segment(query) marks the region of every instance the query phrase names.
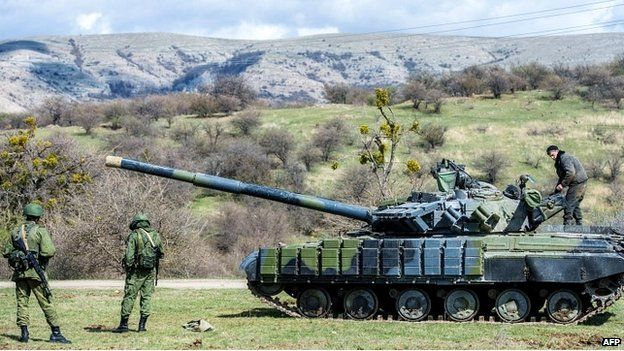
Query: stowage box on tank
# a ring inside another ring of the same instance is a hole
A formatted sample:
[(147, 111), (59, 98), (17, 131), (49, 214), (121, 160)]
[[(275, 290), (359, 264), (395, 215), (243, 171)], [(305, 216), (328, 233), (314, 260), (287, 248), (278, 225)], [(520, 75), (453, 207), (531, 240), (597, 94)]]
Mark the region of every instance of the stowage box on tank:
[[(540, 225), (546, 220), (562, 210), (566, 202), (562, 194), (544, 196), (526, 185), (531, 178), (523, 174), (516, 183), (501, 191), (490, 184), (474, 180), (461, 166), (444, 159), (431, 171), (438, 184), (438, 193), (413, 192), (404, 202), (372, 209), (331, 200), (199, 173), (190, 172), (109, 156), (106, 165), (188, 182), (203, 187), (258, 197), (360, 220), (367, 224), (343, 237), (302, 244), (260, 248), (246, 257), (241, 264), (252, 293), (288, 315), (309, 317), (344, 316), (355, 320), (382, 317), (416, 321), (441, 318), (457, 321), (481, 319), (517, 322), (547, 319), (552, 322), (564, 324), (582, 321), (603, 311), (621, 296), (624, 283), (624, 239), (622, 233), (611, 227), (555, 226)], [(296, 299), (297, 307), (288, 306), (275, 297), (282, 291)]]

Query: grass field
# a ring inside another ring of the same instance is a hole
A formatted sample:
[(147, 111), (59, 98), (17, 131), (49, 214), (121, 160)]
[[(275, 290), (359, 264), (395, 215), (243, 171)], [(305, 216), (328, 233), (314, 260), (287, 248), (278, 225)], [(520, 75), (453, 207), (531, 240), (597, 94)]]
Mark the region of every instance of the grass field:
[[(602, 337), (624, 337), (624, 302), (620, 301), (605, 314), (594, 318), (591, 325), (564, 326), (537, 324), (520, 325), (477, 323), (416, 323), (381, 321), (315, 320), (289, 318), (265, 306), (244, 290), (190, 290), (158, 289), (154, 299), (153, 316), (149, 319), (147, 333), (132, 332), (120, 335), (109, 332), (118, 324), (118, 314), (122, 292), (110, 290), (55, 290), (56, 299), (64, 334), (74, 342), (66, 347), (48, 343), (49, 330), (35, 301), (31, 301), (31, 341), (27, 346), (16, 341), (19, 330), (14, 324), (14, 293), (12, 289), (0, 289), (0, 349), (57, 349), (66, 348), (89, 349), (295, 349), (526, 349), (545, 348), (560, 349), (583, 348), (601, 348)], [(203, 318), (215, 326), (215, 332), (197, 333), (184, 330), (181, 325), (191, 320)], [(137, 305), (131, 319), (131, 328), (136, 329), (138, 317)]]

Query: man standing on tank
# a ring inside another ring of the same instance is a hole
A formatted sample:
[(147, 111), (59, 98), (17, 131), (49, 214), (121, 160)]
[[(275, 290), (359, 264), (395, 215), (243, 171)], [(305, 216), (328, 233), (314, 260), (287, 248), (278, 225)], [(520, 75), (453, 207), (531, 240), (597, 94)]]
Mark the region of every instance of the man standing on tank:
[(550, 145), (546, 150), (547, 155), (555, 161), (555, 167), (558, 177), (558, 182), (555, 188), (555, 192), (560, 192), (566, 187), (568, 188), (565, 199), (566, 203), (564, 210), (564, 225), (571, 225), (573, 217), (577, 226), (583, 224), (582, 211), (581, 213), (580, 204), (583, 199), (585, 194), (588, 177), (583, 167), (577, 158), (568, 154), (554, 145)]
[(121, 308), (121, 318), (119, 326), (112, 332), (121, 333), (129, 331), (128, 322), (136, 297), (140, 292), (140, 317), (138, 331), (142, 332), (146, 331), (146, 323), (150, 314), (151, 306), (151, 299), (153, 294), (158, 272), (158, 262), (163, 256), (163, 245), (160, 236), (151, 226), (148, 217), (142, 214), (137, 214), (132, 220), (129, 227), (132, 231), (128, 237), (127, 242), (127, 247), (123, 259), (123, 264), (126, 272), (126, 276), (124, 292)]
[(45, 270), (49, 259), (53, 257), (56, 251), (50, 235), (46, 229), (39, 221), (44, 213), (43, 207), (35, 203), (31, 203), (24, 206), (23, 213), (25, 219), (24, 223), (18, 225), (11, 231), (11, 236), (4, 247), (3, 256), (9, 259), (9, 263), (14, 269), (12, 279), (16, 284), (17, 318), (16, 324), (21, 328), (21, 334), (19, 341), (25, 343), (29, 341), (29, 333), (28, 326), (30, 322), (28, 307), (31, 293), (35, 296), (52, 331), (49, 341), (59, 343), (71, 343), (61, 334), (58, 316), (50, 295), (45, 292), (47, 287), (31, 264), (27, 261), (25, 252), (21, 250), (19, 242), (23, 242), (23, 249), (32, 253), (43, 273), (43, 277), (47, 280), (47, 274)]

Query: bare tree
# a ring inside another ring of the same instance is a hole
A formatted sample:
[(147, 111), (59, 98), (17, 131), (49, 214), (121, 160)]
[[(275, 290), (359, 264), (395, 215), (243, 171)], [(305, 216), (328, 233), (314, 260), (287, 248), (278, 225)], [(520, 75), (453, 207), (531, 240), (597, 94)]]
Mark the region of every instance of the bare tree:
[(293, 136), (288, 130), (276, 128), (269, 128), (263, 132), (259, 139), (259, 143), (264, 149), (267, 155), (273, 155), (279, 159), (284, 167), (286, 166), (290, 154), (294, 147), (295, 141)]
[(246, 110), (239, 113), (233, 118), (231, 122), (234, 127), (239, 130), (242, 135), (250, 135), (256, 128), (260, 126), (261, 122), (260, 118), (261, 116), (261, 111), (253, 109), (255, 110)]

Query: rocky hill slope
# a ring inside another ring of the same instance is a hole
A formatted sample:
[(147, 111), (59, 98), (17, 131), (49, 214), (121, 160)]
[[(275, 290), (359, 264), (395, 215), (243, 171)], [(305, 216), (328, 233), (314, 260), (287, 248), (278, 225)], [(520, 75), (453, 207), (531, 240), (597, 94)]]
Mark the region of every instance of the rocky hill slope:
[(373, 86), (401, 83), (412, 71), (429, 70), (439, 72), (459, 70), (470, 65), (500, 64), (505, 67), (535, 61), (548, 65), (560, 63), (570, 65), (591, 64), (609, 61), (624, 51), (624, 33), (525, 38), (491, 38), (390, 34), (349, 35), (343, 34), (325, 35), (283, 40), (259, 41), (228, 40), (163, 33), (141, 33), (79, 36), (54, 36), (0, 41), (0, 112), (16, 112), (31, 108), (49, 96), (62, 95), (75, 100), (106, 99), (152, 92), (193, 91), (199, 85), (210, 81), (218, 74), (242, 74), (264, 98), (275, 100), (322, 100), (323, 84), (327, 82), (364, 86)]

